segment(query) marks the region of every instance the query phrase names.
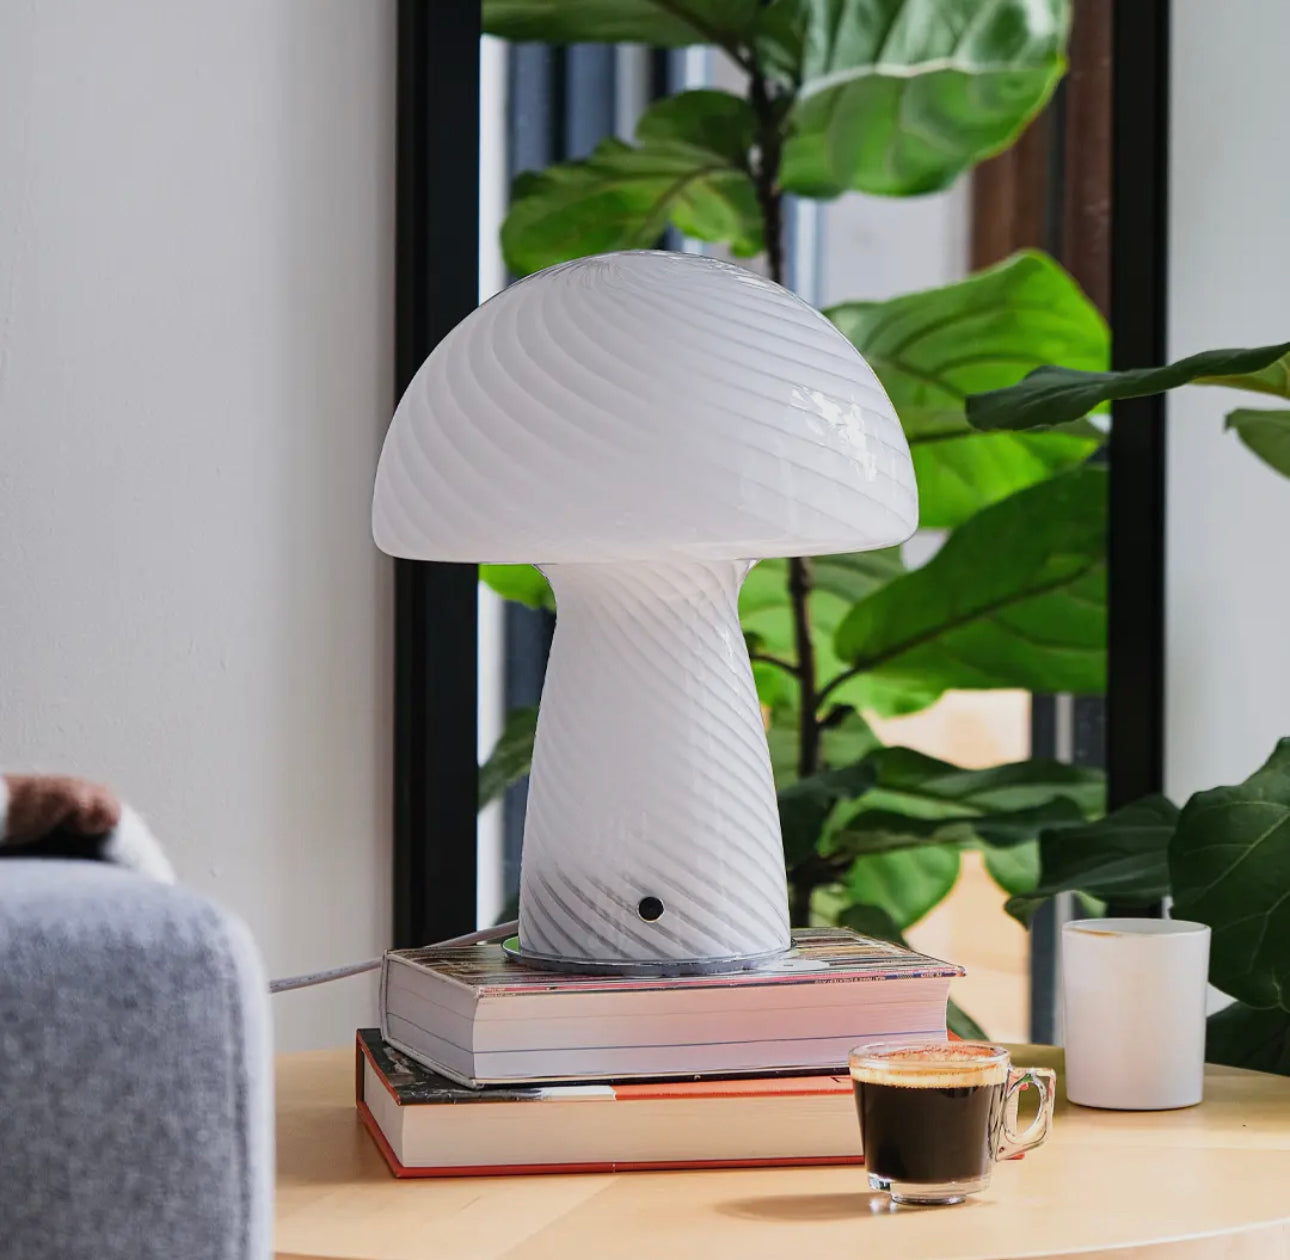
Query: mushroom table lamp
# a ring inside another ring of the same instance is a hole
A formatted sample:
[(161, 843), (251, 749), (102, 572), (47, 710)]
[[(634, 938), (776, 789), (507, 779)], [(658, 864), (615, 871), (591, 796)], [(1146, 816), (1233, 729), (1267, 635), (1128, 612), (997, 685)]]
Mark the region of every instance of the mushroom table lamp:
[(740, 267), (690, 254), (635, 250), (578, 259), (527, 277), (486, 302), (446, 335), (417, 373), (396, 410), (378, 466), (373, 512), (374, 539), (384, 552), (407, 558), (537, 564), (552, 585), (558, 617), (537, 724), (523, 845), (517, 957), (534, 965), (573, 971), (667, 975), (746, 969), (783, 952), (790, 944), (784, 857), (763, 717), (738, 616), (738, 589), (756, 559), (878, 549), (907, 539), (917, 525), (917, 492), (908, 448), (891, 402), (868, 364), (832, 324), (788, 290)]

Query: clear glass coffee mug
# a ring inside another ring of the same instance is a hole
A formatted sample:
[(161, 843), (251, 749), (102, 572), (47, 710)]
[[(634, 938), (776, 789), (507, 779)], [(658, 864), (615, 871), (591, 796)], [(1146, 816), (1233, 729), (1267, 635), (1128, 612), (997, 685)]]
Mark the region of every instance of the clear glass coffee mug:
[[(999, 1045), (965, 1042), (903, 1044), (881, 1043), (856, 1047), (848, 1057), (861, 1129), (865, 1163), (871, 1188), (888, 1192), (897, 1204), (953, 1204), (988, 1187), (994, 1163), (1040, 1145), (1050, 1132), (1055, 1095), (1055, 1073), (1049, 1068), (1012, 1068), (1008, 1051)], [(1031, 1123), (1020, 1133), (1014, 1128), (1017, 1092), (1028, 1084), (1038, 1091), (1038, 1109)]]

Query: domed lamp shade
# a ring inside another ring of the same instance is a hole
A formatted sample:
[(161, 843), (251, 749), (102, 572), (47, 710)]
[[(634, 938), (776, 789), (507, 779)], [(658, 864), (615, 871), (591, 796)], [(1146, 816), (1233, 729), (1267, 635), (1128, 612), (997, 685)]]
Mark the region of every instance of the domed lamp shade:
[(750, 967), (790, 945), (784, 857), (765, 729), (738, 615), (738, 589), (756, 559), (883, 548), (907, 539), (918, 523), (917, 494), (909, 451), (894, 409), (870, 366), (832, 324), (786, 289), (742, 268), (695, 255), (644, 251), (594, 256), (555, 266), (512, 285), (468, 316), (439, 344), (416, 375), (397, 408), (379, 464), (373, 510), (374, 540), (390, 555), (439, 561), (536, 563), (551, 583), (559, 614), (537, 724), (522, 857), (518, 956), (537, 964), (572, 970), (674, 974)]

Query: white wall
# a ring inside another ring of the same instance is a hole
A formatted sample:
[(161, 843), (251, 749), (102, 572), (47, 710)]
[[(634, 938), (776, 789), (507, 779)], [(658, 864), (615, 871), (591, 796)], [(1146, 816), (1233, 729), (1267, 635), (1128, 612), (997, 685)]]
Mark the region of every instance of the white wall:
[[(368, 517), (372, 473), (392, 399), (394, 5), (386, 0), (228, 0), (214, 5), (165, 0), (0, 5), (0, 764), (67, 768), (111, 780), (150, 816), (186, 882), (231, 906), (251, 924), (273, 975), (371, 957), (387, 942), (389, 917), (390, 569), (371, 544)], [(340, 1043), (374, 1013), (367, 979), (275, 999), (281, 1049)]]
[[(1277, 399), (1197, 388), (1173, 395), (1168, 403), (1167, 613), (1167, 791), (1180, 802), (1195, 789), (1241, 780), (1264, 760), (1278, 737), (1290, 733), (1290, 584), (1284, 558), (1290, 531), (1290, 481), (1269, 470), (1222, 428), (1224, 414), (1235, 406), (1277, 406)], [(1290, 168), (1283, 159), (1285, 121), (1290, 115), (1290, 81), (1283, 52), (1290, 44), (1290, 6), (1258, 0), (1226, 0), (1219, 20), (1211, 0), (1175, 0), (1173, 11), (1169, 273), (1169, 356), (1215, 347), (1265, 344), (1290, 339)]]

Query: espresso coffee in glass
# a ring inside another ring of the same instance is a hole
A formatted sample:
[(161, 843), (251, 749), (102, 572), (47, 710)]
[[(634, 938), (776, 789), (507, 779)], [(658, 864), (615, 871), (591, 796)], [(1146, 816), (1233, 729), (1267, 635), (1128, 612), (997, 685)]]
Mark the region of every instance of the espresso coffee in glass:
[[(1014, 1069), (1003, 1046), (967, 1042), (862, 1045), (851, 1052), (849, 1063), (861, 1128), (864, 1157), (871, 1187), (888, 1192), (897, 1203), (954, 1204), (988, 1187), (994, 1162), (1039, 1145), (1049, 1133), (1054, 1099), (1054, 1073), (1048, 1069)], [(1037, 1089), (1038, 1111), (1024, 1132), (1016, 1133), (1012, 1118), (1017, 1091), (1029, 1084)]]

